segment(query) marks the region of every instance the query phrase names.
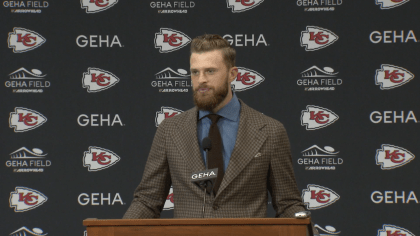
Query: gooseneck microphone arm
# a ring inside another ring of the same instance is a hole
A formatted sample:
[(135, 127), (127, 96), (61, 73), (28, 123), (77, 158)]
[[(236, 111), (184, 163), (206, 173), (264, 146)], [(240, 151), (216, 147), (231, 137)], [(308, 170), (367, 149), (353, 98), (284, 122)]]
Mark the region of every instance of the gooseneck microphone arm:
[[(209, 155), (208, 157), (208, 152), (211, 148), (211, 141), (209, 137), (205, 137), (202, 141), (202, 146), (206, 153), (206, 161), (205, 166), (207, 172), (208, 169), (208, 161)], [(205, 182), (203, 183), (204, 187), (204, 200), (202, 210), (202, 218), (204, 218), (205, 211), (206, 195), (207, 187), (207, 183)]]

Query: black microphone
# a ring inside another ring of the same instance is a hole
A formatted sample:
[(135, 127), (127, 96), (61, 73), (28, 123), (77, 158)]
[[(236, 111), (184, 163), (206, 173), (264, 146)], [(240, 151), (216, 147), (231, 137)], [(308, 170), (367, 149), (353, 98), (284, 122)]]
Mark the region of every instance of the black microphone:
[(205, 150), (206, 154), (206, 170), (208, 167), (208, 151), (211, 150), (212, 146), (211, 141), (209, 137), (205, 137), (202, 141), (203, 150)]

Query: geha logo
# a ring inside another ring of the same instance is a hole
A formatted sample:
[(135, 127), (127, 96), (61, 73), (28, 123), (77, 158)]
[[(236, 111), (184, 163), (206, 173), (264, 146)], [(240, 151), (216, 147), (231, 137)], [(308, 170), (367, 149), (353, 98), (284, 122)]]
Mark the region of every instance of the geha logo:
[(339, 86), (343, 83), (342, 79), (336, 78), (339, 72), (335, 72), (333, 68), (329, 67), (324, 67), (322, 70), (315, 65), (300, 73), (303, 79), (297, 79), (297, 83), (300, 87), (301, 85), (308, 86), (313, 86), (311, 87), (305, 87), (304, 90), (307, 91), (332, 91), (336, 90), (334, 86)]
[[(410, 110), (408, 113), (403, 112), (405, 111), (399, 111), (397, 114), (397, 111), (383, 111), (383, 115), (380, 111), (375, 111), (371, 112), (370, 117), (371, 122), (377, 124), (382, 122), (385, 123), (413, 123), (418, 123), (418, 122), (415, 115), (413, 111)], [(406, 113), (407, 115), (405, 116)]]
[(398, 7), (410, 1), (411, 0), (376, 0), (376, 5), (380, 5), (380, 9), (389, 9), (393, 8)]
[(15, 213), (16, 212), (22, 212), (31, 210), (38, 207), (46, 202), (48, 199), (45, 195), (40, 192), (36, 190), (25, 187), (20, 187), (20, 186), (15, 188), (15, 191), (10, 193), (10, 197), (9, 202), (11, 208), (14, 208)]
[(112, 7), (119, 2), (117, 1), (119, 0), (81, 0), (81, 9), (86, 9), (86, 13), (95, 13), (103, 11), (108, 9)]
[(383, 33), (378, 31), (373, 31), (370, 35), (370, 41), (373, 43), (377, 44), (382, 42), (383, 43), (405, 43), (414, 42), (414, 43), (418, 42), (418, 41), (415, 34), (414, 34), (413, 30), (410, 30), (405, 36), (404, 31), (404, 30), (400, 31), (400, 35), (395, 30), (393, 31), (383, 31)]
[(43, 75), (41, 71), (37, 69), (33, 69), (30, 71), (22, 67), (17, 70), (13, 72), (8, 75), (10, 80), (5, 82), (5, 86), (13, 88), (13, 93), (43, 93), (43, 88), (47, 88), (51, 86), (51, 83), (48, 81), (43, 81), (46, 74)]
[(158, 127), (164, 119), (170, 118), (183, 112), (184, 111), (175, 108), (162, 106), (161, 109), (161, 111), (157, 111), (156, 113), (155, 122), (156, 127)]
[(404, 204), (408, 204), (412, 201), (413, 201), (417, 204), (419, 204), (419, 202), (414, 191), (410, 191), (408, 195), (407, 196), (405, 191), (401, 191), (401, 195), (399, 195), (397, 191), (384, 191), (384, 195), (382, 192), (378, 191), (374, 191), (371, 195), (371, 199), (373, 203), (378, 204), (382, 203), (383, 202), (386, 204), (398, 204), (400, 199), (400, 202)]
[(88, 167), (88, 171), (92, 172), (95, 171), (99, 171), (110, 167), (116, 164), (121, 158), (115, 153), (109, 150), (100, 147), (90, 146), (88, 151), (84, 152), (83, 163), (83, 167)]
[(39, 173), (44, 172), (44, 168), (51, 166), (52, 162), (49, 160), (44, 160), (48, 153), (44, 153), (41, 149), (37, 148), (33, 148), (32, 151), (29, 150), (25, 146), (9, 154), (11, 160), (6, 161), (6, 167), (14, 167), (13, 172), (18, 173), (25, 173), (32, 172)]
[(191, 84), (191, 80), (190, 76), (187, 71), (183, 69), (179, 69), (176, 71), (168, 67), (163, 70), (155, 74), (155, 78), (156, 79), (151, 82), (152, 87), (157, 87), (159, 88), (159, 92), (188, 92), (189, 90), (188, 88), (192, 86)]
[(413, 74), (409, 71), (401, 67), (396, 66), (387, 64), (382, 64), (380, 69), (376, 70), (376, 72), (375, 81), (376, 85), (380, 85), (380, 89), (383, 90), (387, 90), (395, 88), (403, 85), (407, 83), (413, 79), (414, 78), (414, 74)]
[(230, 45), (237, 47), (248, 46), (258, 46), (261, 44), (267, 46), (269, 46), (269, 44), (267, 44), (266, 40), (263, 34), (260, 34), (257, 38), (255, 34), (251, 34), (251, 36), (248, 36), (248, 34), (235, 34), (234, 36), (227, 34), (222, 37), (225, 39), (230, 43)]
[(163, 210), (173, 210), (174, 208), (174, 202), (173, 191), (173, 187), (172, 185), (169, 191), (169, 193), (166, 199)]
[(376, 156), (376, 163), (377, 165), (381, 165), (381, 169), (384, 170), (388, 170), (397, 168), (407, 164), (412, 161), (415, 157), (414, 154), (404, 148), (388, 144), (383, 144), (381, 149), (377, 149)]
[(335, 227), (328, 225), (324, 227), (326, 228), (323, 228), (317, 224), (314, 225), (314, 226), (318, 231), (319, 232), (321, 233), (320, 236), (331, 236), (340, 235), (341, 231), (336, 232), (338, 231), (335, 228)]
[(326, 207), (334, 203), (338, 200), (339, 200), (340, 196), (332, 190), (328, 188), (316, 185), (310, 184), (306, 186), (309, 189), (304, 189), (302, 192), (302, 198), (304, 203), (307, 207), (308, 210), (314, 210)]
[(31, 230), (26, 227), (21, 227), (21, 228), (9, 234), (9, 236), (31, 236), (29, 235), (38, 236), (45, 236), (49, 233), (44, 233), (42, 229), (38, 228), (34, 228)]
[(238, 92), (250, 89), (255, 87), (262, 83), (265, 79), (261, 74), (253, 70), (242, 67), (237, 67), (238, 69), (238, 73), (236, 79), (230, 85), (234, 88), (235, 92)]
[(36, 128), (40, 126), (46, 122), (47, 118), (38, 112), (33, 110), (21, 107), (17, 107), (16, 106), (15, 111), (10, 113), (9, 122), (9, 126), (10, 128), (14, 128), (14, 132), (25, 132)]
[(47, 41), (46, 40), (45, 38), (39, 34), (33, 31), (26, 29), (18, 27), (14, 27), (14, 31), (9, 33), (8, 42), (8, 46), (9, 48), (13, 48), (13, 52), (16, 53), (20, 53), (29, 51), (34, 49), (40, 46)]
[(301, 152), (303, 157), (298, 159), (298, 165), (305, 165), (305, 170), (335, 170), (336, 166), (334, 165), (339, 165), (343, 164), (343, 159), (337, 157), (339, 152), (334, 149), (333, 147), (329, 146), (325, 146), (323, 149), (316, 145), (314, 145), (306, 149)]
[(305, 108), (308, 110), (303, 110), (301, 113), (301, 124), (302, 126), (306, 126), (306, 130), (315, 130), (323, 128), (328, 126), (335, 122), (335, 121), (339, 119), (338, 115), (328, 109), (312, 105), (309, 105)]
[[(93, 206), (98, 205), (116, 205), (114, 204), (118, 203), (121, 205), (125, 205), (119, 193), (116, 193), (112, 199), (112, 197), (111, 193), (107, 193), (107, 196), (103, 193), (91, 193), (90, 195), (86, 193), (81, 193), (78, 197), (78, 202), (80, 205), (85, 206), (89, 204)], [(107, 202), (107, 204), (104, 203)]]
[(378, 233), (377, 236), (415, 236), (412, 232), (408, 231), (408, 230), (398, 226), (386, 224), (384, 224), (383, 227), (383, 229), (379, 229), (377, 233)]
[(84, 35), (79, 35), (76, 39), (76, 44), (80, 47), (84, 47), (88, 46), (92, 48), (93, 47), (112, 47), (116, 45), (120, 47), (124, 47), (121, 43), (117, 35), (114, 35), (111, 42), (109, 35), (104, 36), (100, 35), (89, 35), (88, 37)]
[(333, 11), (336, 9), (334, 8), (343, 4), (343, 0), (297, 0), (297, 3), (296, 1), (297, 6), (304, 7), (304, 11), (310, 12), (319, 11)]
[[(47, 1), (27, 1), (25, 6), (25, 1), (3, 1), (3, 6), (7, 8), (10, 8), (10, 12), (13, 13), (42, 13), (42, 10), (39, 8), (48, 8), (49, 6), (49, 2)], [(26, 8), (27, 9), (22, 9), (22, 8)], [(16, 8), (21, 8), (19, 9)]]
[(101, 114), (91, 114), (89, 118), (89, 116), (85, 114), (82, 114), (78, 116), (77, 121), (80, 126), (89, 126), (87, 125), (94, 126), (113, 126), (117, 124), (121, 126), (125, 126), (126, 125), (122, 123), (121, 119), (118, 114), (115, 114), (112, 120), (110, 114), (105, 115)]
[(306, 26), (306, 31), (302, 31), (301, 34), (300, 43), (301, 41), (301, 47), (305, 47), (305, 51), (313, 51), (321, 49), (327, 47), (331, 45), (338, 40), (339, 37), (331, 31), (330, 30), (315, 26)]
[(232, 8), (232, 12), (234, 13), (238, 13), (246, 11), (254, 8), (261, 4), (264, 0), (227, 0), (227, 8)]
[(187, 9), (191, 9), (195, 7), (195, 2), (191, 1), (187, 2), (188, 1), (175, 1), (171, 2), (169, 1), (165, 2), (159, 1), (155, 2), (153, 0), (150, 4), (150, 7), (158, 9), (158, 13), (188, 13)]
[(89, 67), (88, 72), (84, 73), (83, 72), (82, 86), (83, 88), (87, 88), (88, 93), (99, 92), (105, 90), (113, 86), (119, 82), (120, 80), (119, 78), (110, 72), (97, 68), (93, 68)]
[(189, 37), (185, 34), (179, 31), (167, 28), (161, 28), (159, 33), (155, 33), (155, 37), (154, 41), (155, 45), (155, 48), (159, 48), (159, 52), (162, 53), (166, 53), (175, 51), (184, 47), (189, 43), (191, 42), (191, 38)]

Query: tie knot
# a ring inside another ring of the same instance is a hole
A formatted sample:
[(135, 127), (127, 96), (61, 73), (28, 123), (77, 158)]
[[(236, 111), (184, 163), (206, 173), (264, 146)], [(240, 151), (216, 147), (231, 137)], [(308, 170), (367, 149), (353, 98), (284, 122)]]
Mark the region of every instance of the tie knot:
[(215, 114), (210, 114), (206, 116), (212, 121), (212, 124), (216, 124), (218, 121), (222, 116)]

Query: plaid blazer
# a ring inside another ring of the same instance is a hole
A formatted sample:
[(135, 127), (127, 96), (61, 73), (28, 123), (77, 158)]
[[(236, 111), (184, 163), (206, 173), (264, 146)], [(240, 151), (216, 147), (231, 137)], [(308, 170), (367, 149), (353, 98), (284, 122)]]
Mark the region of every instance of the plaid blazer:
[[(294, 217), (294, 213), (305, 210), (295, 180), (288, 137), (282, 124), (278, 121), (262, 114), (241, 102), (241, 108), (239, 126), (235, 146), (222, 182), (216, 196), (207, 195), (206, 202), (205, 218), (243, 218), (266, 217), (268, 194), (267, 190), (271, 192), (273, 206), (276, 212), (276, 217)], [(134, 218), (159, 218), (171, 185), (173, 186), (174, 218), (202, 218), (203, 191), (191, 182), (191, 173), (206, 169), (199, 148), (197, 136), (197, 121), (198, 111), (196, 107), (163, 121), (158, 128), (150, 151), (141, 182), (134, 192), (134, 198), (124, 217), (125, 219)]]

